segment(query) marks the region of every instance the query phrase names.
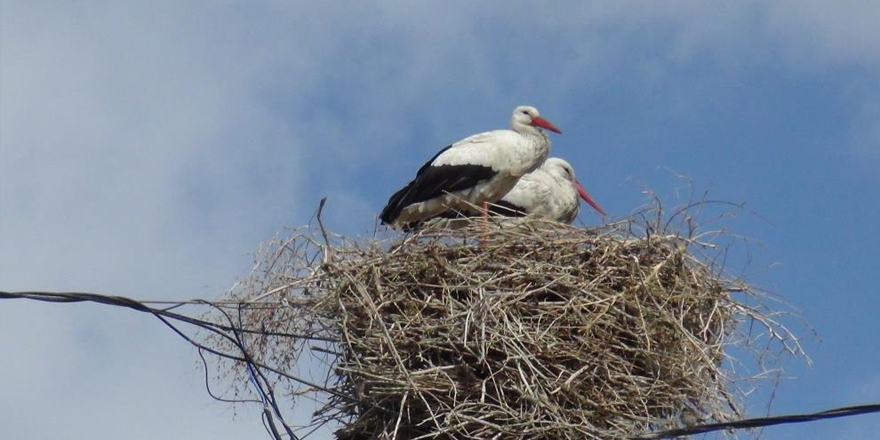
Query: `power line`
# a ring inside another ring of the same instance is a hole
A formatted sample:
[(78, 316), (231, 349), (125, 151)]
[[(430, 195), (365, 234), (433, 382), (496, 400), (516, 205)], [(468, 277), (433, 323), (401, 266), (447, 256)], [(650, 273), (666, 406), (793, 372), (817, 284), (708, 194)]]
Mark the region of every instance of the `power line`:
[[(291, 375), (254, 360), (246, 348), (242, 333), (251, 333), (268, 334), (262, 331), (251, 331), (238, 327), (230, 315), (221, 307), (206, 301), (197, 300), (181, 302), (177, 305), (192, 304), (210, 306), (219, 311), (226, 319), (229, 325), (225, 325), (191, 317), (172, 311), (175, 307), (168, 307), (161, 309), (153, 308), (140, 301), (125, 297), (81, 292), (12, 292), (0, 291), (0, 299), (26, 299), (54, 303), (67, 303), (90, 302), (127, 308), (151, 314), (162, 322), (178, 335), (197, 348), (206, 370), (206, 385), (209, 395), (216, 398), (209, 388), (207, 372), (208, 367), (203, 355), (205, 351), (226, 359), (244, 363), (264, 406), (262, 416), (268, 431), (274, 440), (285, 440), (276, 427), (276, 420), (280, 424), (289, 440), (300, 440), (285, 421), (277, 404), (271, 381), (263, 374), (263, 370), (269, 371), (278, 375), (316, 389), (344, 398), (349, 397), (314, 383)], [(197, 342), (175, 325), (171, 321), (181, 322), (201, 328), (215, 334), (231, 343), (236, 349), (238, 353), (225, 353)], [(284, 335), (283, 336), (298, 338), (302, 335)], [(239, 302), (239, 307), (248, 305)]]
[(842, 407), (809, 414), (799, 414), (745, 419), (734, 421), (707, 424), (684, 428), (680, 428), (650, 433), (630, 438), (629, 440), (645, 440), (662, 439), (703, 433), (727, 429), (738, 429), (755, 428), (783, 424), (788, 424), (808, 422), (826, 419), (845, 417), (880, 412), (880, 403)]
[[(138, 301), (127, 297), (103, 295), (83, 292), (12, 292), (0, 291), (0, 299), (27, 299), (46, 302), (63, 303), (91, 302), (128, 308), (153, 315), (197, 349), (204, 362), (203, 350), (224, 358), (244, 363), (248, 369), (251, 381), (255, 386), (264, 406), (263, 417), (268, 423), (270, 434), (277, 440), (283, 440), (274, 424), (273, 415), (278, 419), (290, 439), (298, 439), (284, 420), (276, 403), (274, 393), (269, 381), (262, 373), (262, 369), (347, 400), (352, 398), (255, 361), (247, 350), (241, 334), (256, 333), (266, 335), (319, 340), (327, 342), (337, 342), (331, 339), (304, 335), (248, 330), (236, 326), (232, 318), (224, 308), (239, 308), (249, 303), (224, 301), (221, 305), (202, 300), (170, 301)], [(728, 429), (733, 430), (806, 422), (880, 412), (880, 403), (842, 407), (813, 413), (754, 418), (706, 424), (647, 433), (629, 438), (629, 440), (653, 440), (692, 435)], [(192, 339), (170, 321), (177, 321), (203, 328), (231, 342), (241, 354), (224, 353), (203, 345)], [(221, 324), (190, 317), (170, 310), (183, 305), (200, 305), (214, 307), (225, 317), (229, 325)], [(172, 306), (159, 309), (151, 307), (146, 304), (172, 304)], [(208, 387), (209, 394), (216, 399), (226, 401), (215, 396)], [(207, 387), (207, 363), (205, 363)]]

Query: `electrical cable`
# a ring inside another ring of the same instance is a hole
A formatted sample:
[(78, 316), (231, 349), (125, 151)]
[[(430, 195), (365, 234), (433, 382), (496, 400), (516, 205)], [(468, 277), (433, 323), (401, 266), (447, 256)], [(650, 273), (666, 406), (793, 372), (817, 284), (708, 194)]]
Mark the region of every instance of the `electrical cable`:
[[(245, 363), (263, 404), (264, 423), (268, 420), (268, 431), (277, 440), (284, 440), (279, 434), (272, 416), (272, 409), (291, 440), (299, 440), (291, 428), (286, 424), (276, 403), (270, 381), (261, 373), (260, 368), (266, 369), (284, 377), (343, 398), (348, 397), (336, 392), (254, 361), (245, 347), (240, 333), (243, 329), (236, 327), (228, 314), (223, 310), (215, 306), (229, 320), (230, 326), (226, 326), (168, 311), (172, 308), (154, 309), (141, 302), (125, 297), (78, 292), (12, 292), (0, 291), (0, 299), (27, 299), (55, 303), (91, 302), (128, 308), (153, 315), (186, 341), (198, 348), (200, 357), (204, 361), (202, 352), (206, 351), (221, 357)], [(224, 353), (198, 343), (169, 321), (172, 319), (205, 329), (229, 341), (241, 352), (242, 356)], [(201, 305), (213, 305), (209, 302), (201, 301)], [(258, 381), (255, 373), (262, 379), (262, 383)], [(209, 387), (209, 395), (214, 396)], [(231, 336), (226, 332), (232, 332)]]
[(740, 429), (764, 427), (774, 425), (800, 423), (835, 418), (846, 417), (864, 414), (880, 412), (880, 403), (842, 407), (808, 414), (799, 414), (765, 417), (745, 419), (727, 422), (712, 423), (649, 433), (630, 438), (629, 440), (647, 440), (662, 439), (703, 433), (727, 429)]
[[(220, 306), (201, 300), (192, 300), (175, 303), (168, 301), (138, 301), (130, 298), (79, 292), (14, 292), (0, 291), (0, 299), (27, 299), (55, 303), (91, 302), (128, 308), (153, 315), (189, 343), (198, 348), (200, 356), (204, 362), (203, 350), (227, 359), (246, 363), (250, 380), (256, 388), (263, 405), (263, 421), (271, 435), (277, 440), (283, 440), (273, 420), (277, 418), (291, 440), (299, 440), (284, 420), (276, 403), (273, 389), (268, 379), (261, 370), (265, 369), (278, 375), (347, 400), (353, 401), (351, 397), (288, 374), (264, 364), (256, 362), (247, 350), (241, 333), (255, 333), (274, 336), (303, 337), (298, 335), (248, 330), (237, 327), (229, 314)], [(716, 431), (755, 428), (777, 425), (799, 423), (873, 413), (880, 413), (880, 403), (841, 407), (813, 413), (784, 415), (705, 424), (653, 432), (629, 438), (629, 440), (653, 440), (684, 436)], [(187, 323), (207, 330), (228, 340), (241, 352), (242, 356), (221, 352), (196, 342), (171, 323), (170, 320)], [(212, 306), (225, 316), (230, 325), (223, 325), (186, 316), (171, 311), (174, 307), (159, 309), (149, 307), (145, 303), (178, 304), (194, 304)], [(308, 337), (315, 340), (336, 342), (328, 338)], [(209, 388), (209, 395), (216, 398)], [(238, 303), (240, 313), (240, 307), (245, 303)]]

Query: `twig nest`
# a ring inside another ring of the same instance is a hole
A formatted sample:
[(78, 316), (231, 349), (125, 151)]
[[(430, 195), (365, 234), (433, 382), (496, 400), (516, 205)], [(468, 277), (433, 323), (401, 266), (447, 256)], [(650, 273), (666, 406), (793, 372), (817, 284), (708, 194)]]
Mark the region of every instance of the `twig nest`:
[[(333, 257), (324, 262), (317, 254), (328, 244), (310, 234), (297, 234), (273, 247), (239, 294), (263, 304), (242, 314), (244, 324), (303, 335), (301, 339), (256, 336), (251, 343), (259, 360), (292, 371), (303, 368), (304, 353), (321, 360), (325, 368), (323, 409), (315, 414), (315, 423), (340, 422), (335, 434), (340, 439), (621, 439), (661, 427), (681, 425), (680, 414), (723, 421), (739, 408), (733, 373), (724, 369), (725, 350), (731, 342), (747, 344), (750, 338), (735, 337), (739, 322), (747, 320), (774, 326), (753, 308), (735, 301), (730, 292), (750, 293), (746, 285), (726, 276), (699, 252), (701, 245), (691, 238), (674, 235), (650, 235), (634, 231), (632, 222), (622, 222), (595, 229), (582, 229), (533, 219), (485, 229), (478, 223), (454, 230), (432, 228), (402, 239), (350, 241), (336, 238)], [(283, 298), (289, 306), (268, 307)], [(298, 393), (315, 388), (290, 386)], [(775, 335), (789, 335), (774, 327)]]

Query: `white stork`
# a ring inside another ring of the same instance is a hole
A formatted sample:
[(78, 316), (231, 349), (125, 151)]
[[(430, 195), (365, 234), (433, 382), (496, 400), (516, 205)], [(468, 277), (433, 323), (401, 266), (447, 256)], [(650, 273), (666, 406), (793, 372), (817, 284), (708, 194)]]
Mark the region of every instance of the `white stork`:
[(453, 144), (443, 149), (419, 169), (414, 180), (392, 195), (379, 216), (383, 223), (405, 229), (450, 210), (464, 211), (473, 206), (482, 206), (485, 214), (487, 204), (496, 202), (515, 186), (520, 177), (538, 168), (546, 160), (551, 143), (543, 129), (561, 133), (559, 129), (539, 115), (538, 110), (530, 106), (515, 107), (511, 120), (511, 130), (495, 130), (474, 135)]
[(592, 198), (578, 181), (571, 165), (566, 161), (560, 158), (553, 157), (547, 159), (540, 168), (522, 177), (511, 191), (490, 207), (490, 212), (504, 216), (522, 216), (526, 215), (551, 219), (568, 224), (574, 221), (578, 213), (580, 203), (578, 196), (604, 217), (606, 213)]

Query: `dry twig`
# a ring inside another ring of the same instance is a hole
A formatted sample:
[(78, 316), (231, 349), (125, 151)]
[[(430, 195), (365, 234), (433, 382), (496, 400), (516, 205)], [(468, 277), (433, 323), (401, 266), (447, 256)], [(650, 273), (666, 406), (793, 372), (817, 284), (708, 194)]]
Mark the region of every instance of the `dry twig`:
[[(287, 372), (309, 367), (325, 373), (321, 386), (334, 392), (320, 394), (324, 407), (315, 414), (314, 425), (339, 421), (338, 439), (621, 439), (662, 427), (678, 426), (682, 411), (707, 420), (724, 421), (739, 413), (738, 376), (728, 366), (726, 348), (736, 345), (750, 349), (755, 340), (748, 327), (757, 325), (765, 329), (762, 345), (753, 348), (756, 357), (766, 361), (767, 338), (789, 353), (800, 354), (798, 339), (750, 300), (749, 306), (732, 298), (732, 292), (754, 298), (755, 292), (742, 282), (726, 275), (712, 257), (712, 237), (695, 231), (688, 217), (685, 237), (663, 229), (660, 215), (648, 228), (638, 229), (638, 221), (626, 220), (592, 230), (537, 220), (506, 222), (486, 232), (479, 222), (454, 230), (433, 227), (402, 239), (347, 240), (324, 231), (296, 230), (287, 238), (274, 241), (261, 255), (251, 276), (239, 283), (232, 299), (252, 301), (242, 311), (241, 326), (262, 332), (241, 333), (256, 360)], [(234, 363), (229, 372), (239, 385), (246, 383), (246, 370)], [(316, 390), (286, 381), (287, 392), (299, 396)], [(299, 339), (277, 337), (273, 333), (307, 335)], [(333, 240), (333, 255), (322, 254)]]

